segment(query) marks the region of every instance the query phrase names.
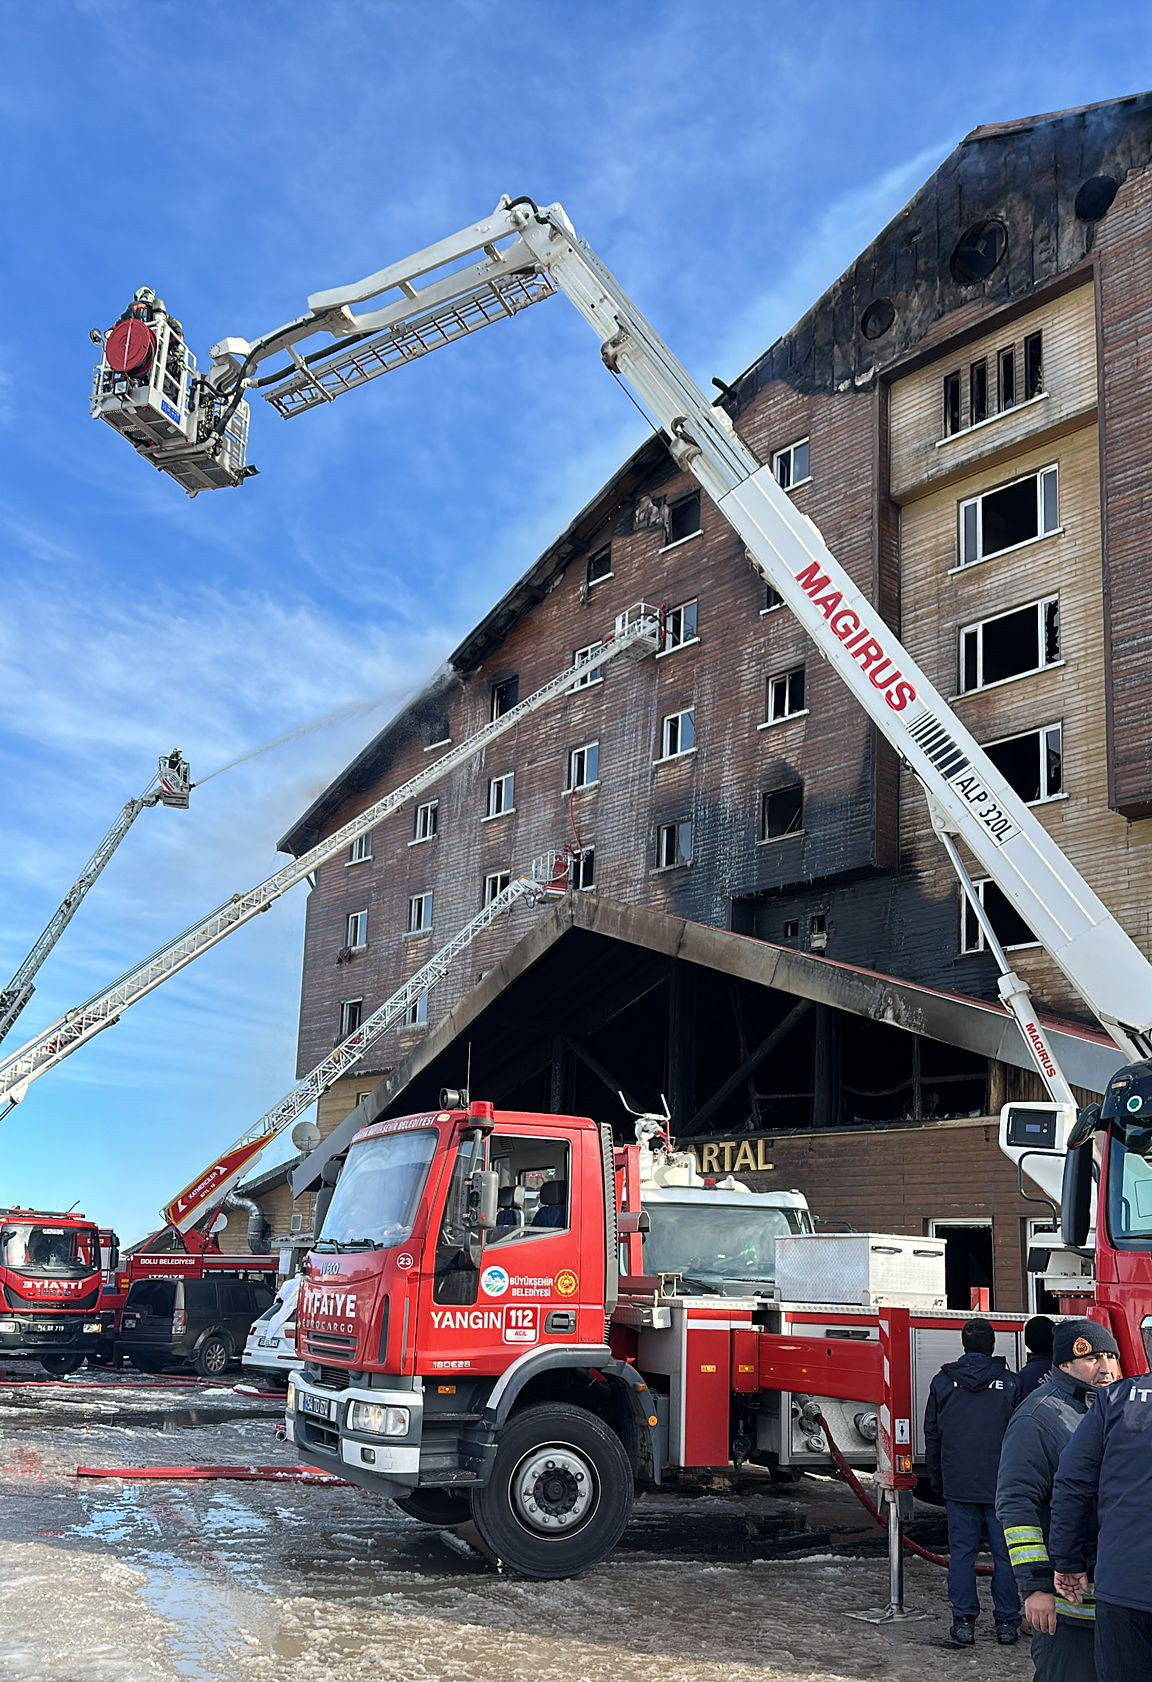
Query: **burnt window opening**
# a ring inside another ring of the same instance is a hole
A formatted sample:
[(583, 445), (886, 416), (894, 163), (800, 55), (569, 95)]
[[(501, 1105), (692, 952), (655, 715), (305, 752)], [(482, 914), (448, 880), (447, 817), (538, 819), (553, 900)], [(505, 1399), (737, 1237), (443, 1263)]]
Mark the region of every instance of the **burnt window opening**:
[(988, 379), (987, 362), (984, 357), (970, 365), (969, 376), (969, 424), (974, 426), (988, 418)]
[(700, 496), (697, 491), (668, 505), (667, 512), (667, 529), (666, 546), (670, 546), (696, 534), (700, 529)]
[(1100, 220), (1110, 209), (1119, 188), (1119, 183), (1111, 176), (1094, 176), (1083, 182), (1077, 192), (1074, 202), (1074, 212), (1078, 220), (1090, 223)]
[(877, 340), (889, 331), (895, 321), (895, 308), (891, 298), (882, 297), (873, 300), (864, 311), (861, 318), (860, 327), (863, 336), (869, 340)]
[(611, 576), (613, 571), (612, 562), (611, 547), (608, 546), (592, 555), (587, 562), (586, 576), (588, 585), (591, 586)]
[(998, 409), (1003, 412), (1015, 406), (1016, 400), (1016, 361), (1015, 348), (1011, 345), (1001, 350), (998, 355)]
[(770, 841), (800, 833), (803, 829), (803, 783), (787, 786), (764, 792), (761, 805), (761, 841)]
[(1053, 465), (959, 504), (959, 565), (966, 566), (1004, 552), (1039, 537), (1051, 535), (1059, 530), (1058, 467)]
[(1063, 792), (1062, 765), (1062, 724), (1056, 724), (1000, 740), (985, 745), (984, 751), (1012, 788), (1026, 803), (1033, 804), (1052, 799)]
[(514, 674), (491, 685), (490, 719), (494, 721), (502, 716), (519, 703), (519, 684), (518, 675)]
[(944, 436), (951, 436), (961, 431), (961, 388), (960, 373), (956, 371), (946, 376), (943, 383), (944, 419)]
[(999, 219), (989, 218), (974, 222), (962, 234), (953, 251), (950, 261), (951, 276), (958, 284), (966, 286), (974, 285), (990, 277), (1004, 259), (1008, 246), (1007, 228)]
[(827, 944), (827, 917), (825, 913), (815, 913), (809, 916), (809, 949), (816, 952), (825, 951)]
[(783, 931), (783, 939), (793, 939), (798, 937), (800, 925), (798, 919), (789, 919), (784, 922)]
[(430, 716), (426, 729), (426, 747), (432, 747), (442, 745), (450, 741), (450, 722), (447, 713), (438, 713)]
[(1041, 671), (1059, 662), (1061, 656), (1059, 599), (1053, 596), (962, 629), (960, 635), (960, 693), (967, 693), (1016, 677)]
[(761, 612), (765, 613), (773, 611), (783, 605), (783, 598), (773, 585), (768, 584), (765, 588), (765, 602)]
[(689, 818), (659, 825), (656, 834), (656, 869), (665, 869), (691, 863), (694, 855), (693, 823)]
[(1042, 342), (1042, 333), (1037, 331), (1025, 336), (1023, 343), (1024, 373), (1024, 396), (1026, 400), (1042, 394), (1044, 390)]
[[(1035, 935), (998, 886), (989, 878), (977, 880), (973, 885), (997, 939), (1006, 950), (1040, 945)], [(987, 950), (983, 931), (967, 896), (961, 892), (961, 953), (966, 955)]]

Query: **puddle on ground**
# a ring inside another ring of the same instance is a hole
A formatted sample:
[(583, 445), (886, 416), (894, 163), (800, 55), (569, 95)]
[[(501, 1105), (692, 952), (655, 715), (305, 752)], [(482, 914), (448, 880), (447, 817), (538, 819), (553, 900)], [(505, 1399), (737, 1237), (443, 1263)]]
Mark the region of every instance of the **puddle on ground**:
[(191, 1405), (160, 1408), (147, 1402), (139, 1406), (109, 1402), (90, 1392), (72, 1397), (56, 1396), (47, 1401), (42, 1397), (14, 1395), (5, 1398), (4, 1405), (8, 1424), (15, 1428), (26, 1422), (14, 1416), (24, 1411), (29, 1417), (27, 1423), (41, 1425), (52, 1421), (104, 1425), (121, 1424), (155, 1430), (165, 1435), (176, 1434), (185, 1429), (206, 1427), (243, 1420), (281, 1419), (284, 1407), (255, 1406), (250, 1403), (218, 1406)]

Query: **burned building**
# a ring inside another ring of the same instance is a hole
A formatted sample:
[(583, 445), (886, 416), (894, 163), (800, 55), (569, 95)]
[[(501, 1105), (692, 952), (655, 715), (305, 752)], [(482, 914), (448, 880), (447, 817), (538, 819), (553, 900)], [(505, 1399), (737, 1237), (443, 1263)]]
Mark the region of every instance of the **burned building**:
[[(555, 913), (519, 907), (475, 942), (455, 970), (321, 1102), (321, 1128), (336, 1126), (365, 1092), (364, 1114), (429, 1100), (417, 1076), (444, 1024), (484, 1024), (473, 1049), (476, 1078), (495, 1101), (620, 1115), (614, 1084), (648, 1104), (669, 1090), (679, 1131), (695, 1143), (772, 1140), (769, 1154), (821, 1213), (862, 1225), (951, 1222), (1001, 1308), (1020, 1301), (1029, 1207), (997, 1153), (988, 1122), (1008, 1094), (1039, 1096), (1023, 1052), (969, 1031), (972, 1012), (997, 1014), (994, 964), (935, 837), (918, 786), (763, 583), (722, 515), (655, 439), (637, 452), (451, 655), (448, 672), (384, 730), (294, 825), (281, 846), (299, 854), (601, 642), (630, 603), (660, 604), (665, 641), (654, 661), (586, 669), (567, 691), (319, 871), (307, 908), (299, 1061), (308, 1070), (533, 857), (569, 842), (579, 853), (573, 887), (607, 918), (639, 913), (727, 934), (726, 958), (673, 961), (657, 974), (619, 941), (606, 978), (577, 938), (565, 938), (565, 985), (551, 997), (560, 1027), (544, 1033), (525, 978), (514, 1011), (491, 997)], [(1152, 786), (1139, 569), (1144, 540), (1142, 401), (1147, 386), (1152, 96), (976, 129), (808, 314), (724, 393), (734, 423), (1008, 778), (1146, 952)], [(986, 911), (1042, 1005), (1086, 1049), (1071, 1078), (1098, 1091), (1112, 1055), (1083, 1023), (1082, 1004), (994, 887), (981, 883)], [(800, 1170), (830, 1160), (816, 1138), (851, 1133), (858, 1197)], [(903, 1199), (913, 1132), (929, 1134), (913, 1216)], [(937, 1001), (925, 1017), (885, 1011), (901, 984)], [(464, 1039), (431, 1062), (463, 1080)], [(824, 978), (804, 992), (781, 951)], [(738, 974), (745, 946), (765, 948), (756, 977)], [(608, 983), (634, 970), (635, 992)]]

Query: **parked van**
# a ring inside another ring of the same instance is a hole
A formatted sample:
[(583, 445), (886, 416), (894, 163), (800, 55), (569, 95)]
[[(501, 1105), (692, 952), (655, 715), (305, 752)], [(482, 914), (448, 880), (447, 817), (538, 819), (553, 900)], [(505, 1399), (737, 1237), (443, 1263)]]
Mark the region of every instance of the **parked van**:
[(139, 1280), (130, 1285), (123, 1311), (116, 1353), (127, 1355), (133, 1366), (142, 1372), (159, 1372), (171, 1367), (192, 1366), (201, 1376), (216, 1377), (241, 1354), (252, 1322), (270, 1307), (275, 1297), (269, 1285), (221, 1275), (195, 1279), (169, 1277)]

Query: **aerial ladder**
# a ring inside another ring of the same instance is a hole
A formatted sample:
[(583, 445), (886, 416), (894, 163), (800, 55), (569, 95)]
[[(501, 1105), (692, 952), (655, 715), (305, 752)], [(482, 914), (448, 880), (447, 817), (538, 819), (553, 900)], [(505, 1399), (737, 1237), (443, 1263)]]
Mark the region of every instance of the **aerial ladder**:
[[(198, 1250), (208, 1241), (200, 1226), (230, 1195), (257, 1157), (292, 1125), (338, 1080), (347, 1074), (382, 1036), (402, 1022), (416, 1004), (450, 972), (461, 955), (479, 936), (520, 903), (530, 905), (564, 896), (568, 890), (569, 858), (563, 851), (543, 854), (528, 871), (515, 877), (406, 981), (211, 1164), (161, 1210), (166, 1226), (181, 1235), (188, 1250)], [(249, 1241), (254, 1250), (262, 1247), (261, 1235), (250, 1230)]]
[(156, 773), (140, 796), (127, 802), (83, 868), (7, 986), (0, 993), (0, 1041), (4, 1038), (33, 995), (35, 977), (86, 897), (142, 810), (160, 804), (181, 809), (188, 808), (191, 786), (189, 766), (178, 748), (167, 755), (160, 755)]
[[(693, 475), (742, 539), (753, 567), (777, 592), (924, 789), (933, 822), (1001, 970), (1000, 990), (1058, 1112), (1057, 1149), (1062, 1149), (1075, 1119), (1075, 1101), (1023, 981), (1013, 970), (986, 916), (959, 849), (961, 843), (1005, 895), (1128, 1060), (1146, 1057), (1152, 1047), (1152, 966), (990, 760), (823, 542), (821, 535), (737, 434), (730, 416), (701, 392), (587, 244), (580, 240), (562, 206), (506, 197), (481, 221), (355, 283), (313, 294), (300, 317), (256, 339), (224, 338), (213, 347), (203, 410), (218, 417), (199, 437), (136, 446), (155, 466), (187, 486), (191, 462), (216, 484), (240, 485), (249, 468), (235, 448), (235, 424), (251, 392), (260, 393), (283, 418), (294, 418), (495, 322), (562, 292), (595, 331), (606, 368), (632, 388), (679, 467)], [(111, 373), (106, 355), (96, 371), (91, 413), (108, 421), (101, 396)], [(117, 429), (148, 392), (127, 384), (120, 395)], [(300, 347), (323, 336), (335, 341), (306, 351)], [(1028, 1147), (1008, 1148), (1019, 1160)]]
[(658, 612), (640, 602), (621, 612), (603, 641), (588, 648), (540, 688), (459, 743), (247, 893), (234, 896), (85, 1003), (73, 1009), (18, 1050), (0, 1060), (0, 1118), (25, 1096), (30, 1086), (97, 1033), (118, 1021), (124, 1012), (236, 930), (270, 907), (287, 891), (460, 766), (474, 758), (540, 708), (581, 686), (581, 682), (622, 655), (638, 661), (657, 651), (661, 634)]

